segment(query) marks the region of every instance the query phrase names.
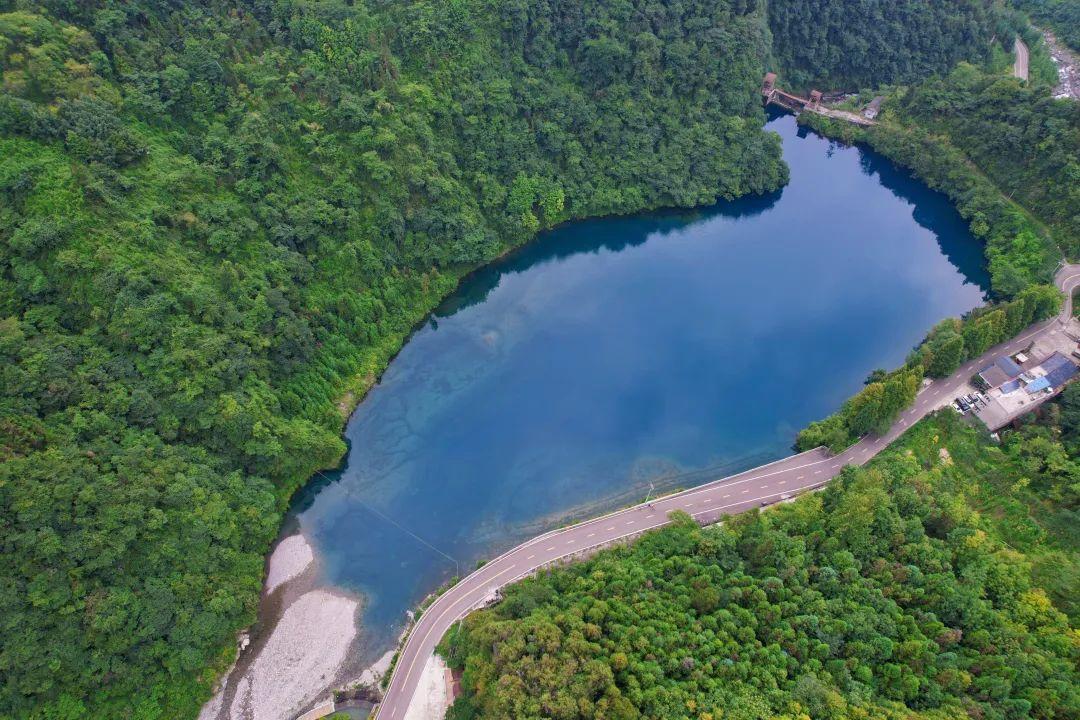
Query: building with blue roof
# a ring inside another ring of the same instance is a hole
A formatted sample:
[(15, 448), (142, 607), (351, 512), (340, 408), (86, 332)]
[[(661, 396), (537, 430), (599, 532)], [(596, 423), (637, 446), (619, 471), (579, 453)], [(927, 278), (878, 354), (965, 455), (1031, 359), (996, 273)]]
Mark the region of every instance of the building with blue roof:
[(1021, 375), (1023, 370), (1011, 357), (1003, 356), (998, 358), (991, 364), (983, 368), (979, 371), (979, 375), (989, 388), (996, 388)]
[[(977, 414), (990, 430), (996, 430), (1024, 414), (1030, 412), (1056, 393), (1080, 371), (1075, 362), (1056, 350), (1038, 364), (1025, 371), (1009, 358), (1000, 358), (979, 373), (985, 382), (992, 385), (988, 402)], [(1015, 371), (1015, 376), (1008, 376)]]

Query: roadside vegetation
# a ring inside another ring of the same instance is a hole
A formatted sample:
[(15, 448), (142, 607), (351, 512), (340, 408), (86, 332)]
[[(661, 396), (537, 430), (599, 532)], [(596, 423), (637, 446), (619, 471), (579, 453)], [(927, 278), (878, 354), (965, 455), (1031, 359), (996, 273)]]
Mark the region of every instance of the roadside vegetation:
[(500, 604), (470, 616), (440, 647), (450, 664), (463, 670), (463, 695), (452, 708), (448, 718), (757, 718), (1066, 718), (1080, 712), (1079, 642), (1066, 614), (1076, 612), (1080, 464), (1075, 443), (1080, 420), (1080, 393), (1072, 388), (1048, 421), (1008, 435), (999, 448), (949, 410), (922, 422), (864, 469), (849, 468), (828, 488), (763, 512), (754, 510), (702, 530), (687, 516), (625, 548), (604, 551), (592, 559), (508, 587)]
[(891, 2), (852, 2), (848, 0), (782, 0), (768, 3), (769, 24), (773, 34), (773, 63), (787, 88), (800, 90), (874, 87), (878, 85), (919, 81), (931, 75), (945, 73), (961, 60), (982, 61), (990, 56), (990, 39), (1001, 26), (1001, 15), (994, 3), (981, 0), (958, 2), (930, 2), (926, 0), (895, 0)]

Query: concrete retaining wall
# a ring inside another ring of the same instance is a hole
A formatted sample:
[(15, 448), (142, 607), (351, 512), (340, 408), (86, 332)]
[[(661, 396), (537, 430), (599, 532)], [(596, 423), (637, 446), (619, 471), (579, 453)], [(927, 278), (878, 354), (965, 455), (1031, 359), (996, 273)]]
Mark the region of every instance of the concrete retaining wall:
[(296, 720), (318, 720), (335, 712), (336, 707), (333, 698), (329, 698), (320, 704), (296, 718)]

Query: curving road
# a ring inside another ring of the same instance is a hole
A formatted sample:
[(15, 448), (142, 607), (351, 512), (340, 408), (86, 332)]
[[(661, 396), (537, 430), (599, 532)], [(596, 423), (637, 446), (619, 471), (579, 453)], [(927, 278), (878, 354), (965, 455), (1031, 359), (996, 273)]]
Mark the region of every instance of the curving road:
[(820, 487), (837, 475), (845, 465), (861, 465), (869, 460), (925, 415), (947, 404), (978, 369), (1000, 354), (1019, 352), (1040, 334), (1059, 332), (1072, 316), (1072, 291), (1080, 285), (1080, 264), (1062, 266), (1054, 281), (1066, 296), (1060, 316), (1031, 326), (1014, 339), (992, 348), (945, 379), (937, 380), (921, 390), (912, 405), (883, 437), (866, 437), (836, 457), (821, 448), (790, 457), (686, 491), (543, 534), (516, 547), (481, 567), (437, 598), (412, 629), (401, 652), (384, 699), (378, 710), (378, 720), (399, 720), (404, 717), (424, 666), (439, 641), (456, 621), (487, 602), (498, 589), (549, 564), (589, 550), (667, 524), (670, 511), (685, 511), (703, 525), (718, 520), (723, 514), (732, 514), (780, 500), (785, 496)]
[(1016, 37), (1014, 46), (1015, 56), (1013, 73), (1014, 77), (1027, 81), (1029, 78), (1029, 50), (1025, 43), (1018, 37)]

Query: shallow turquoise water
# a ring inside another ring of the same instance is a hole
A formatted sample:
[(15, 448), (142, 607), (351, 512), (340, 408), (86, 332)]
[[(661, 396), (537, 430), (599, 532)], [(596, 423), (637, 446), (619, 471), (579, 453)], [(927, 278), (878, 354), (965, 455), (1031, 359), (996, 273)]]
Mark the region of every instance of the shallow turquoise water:
[(781, 115), (768, 126), (781, 134), (792, 181), (782, 192), (689, 213), (664, 213), (574, 223), (547, 233), (527, 247), (470, 278), (413, 337), (348, 423), (348, 464), (339, 472), (313, 483), (297, 497), (292, 515), (322, 555), (328, 582), (364, 592), (364, 655), (372, 658), (389, 647), (410, 607), (454, 572), (456, 559), (464, 571), (522, 539), (566, 520), (640, 499), (652, 481), (657, 488), (693, 485), (788, 454), (797, 429), (835, 410), (875, 367), (894, 368), (936, 321), (981, 305), (988, 282), (979, 246), (948, 202), (873, 153), (834, 145), (796, 128), (793, 118)]

